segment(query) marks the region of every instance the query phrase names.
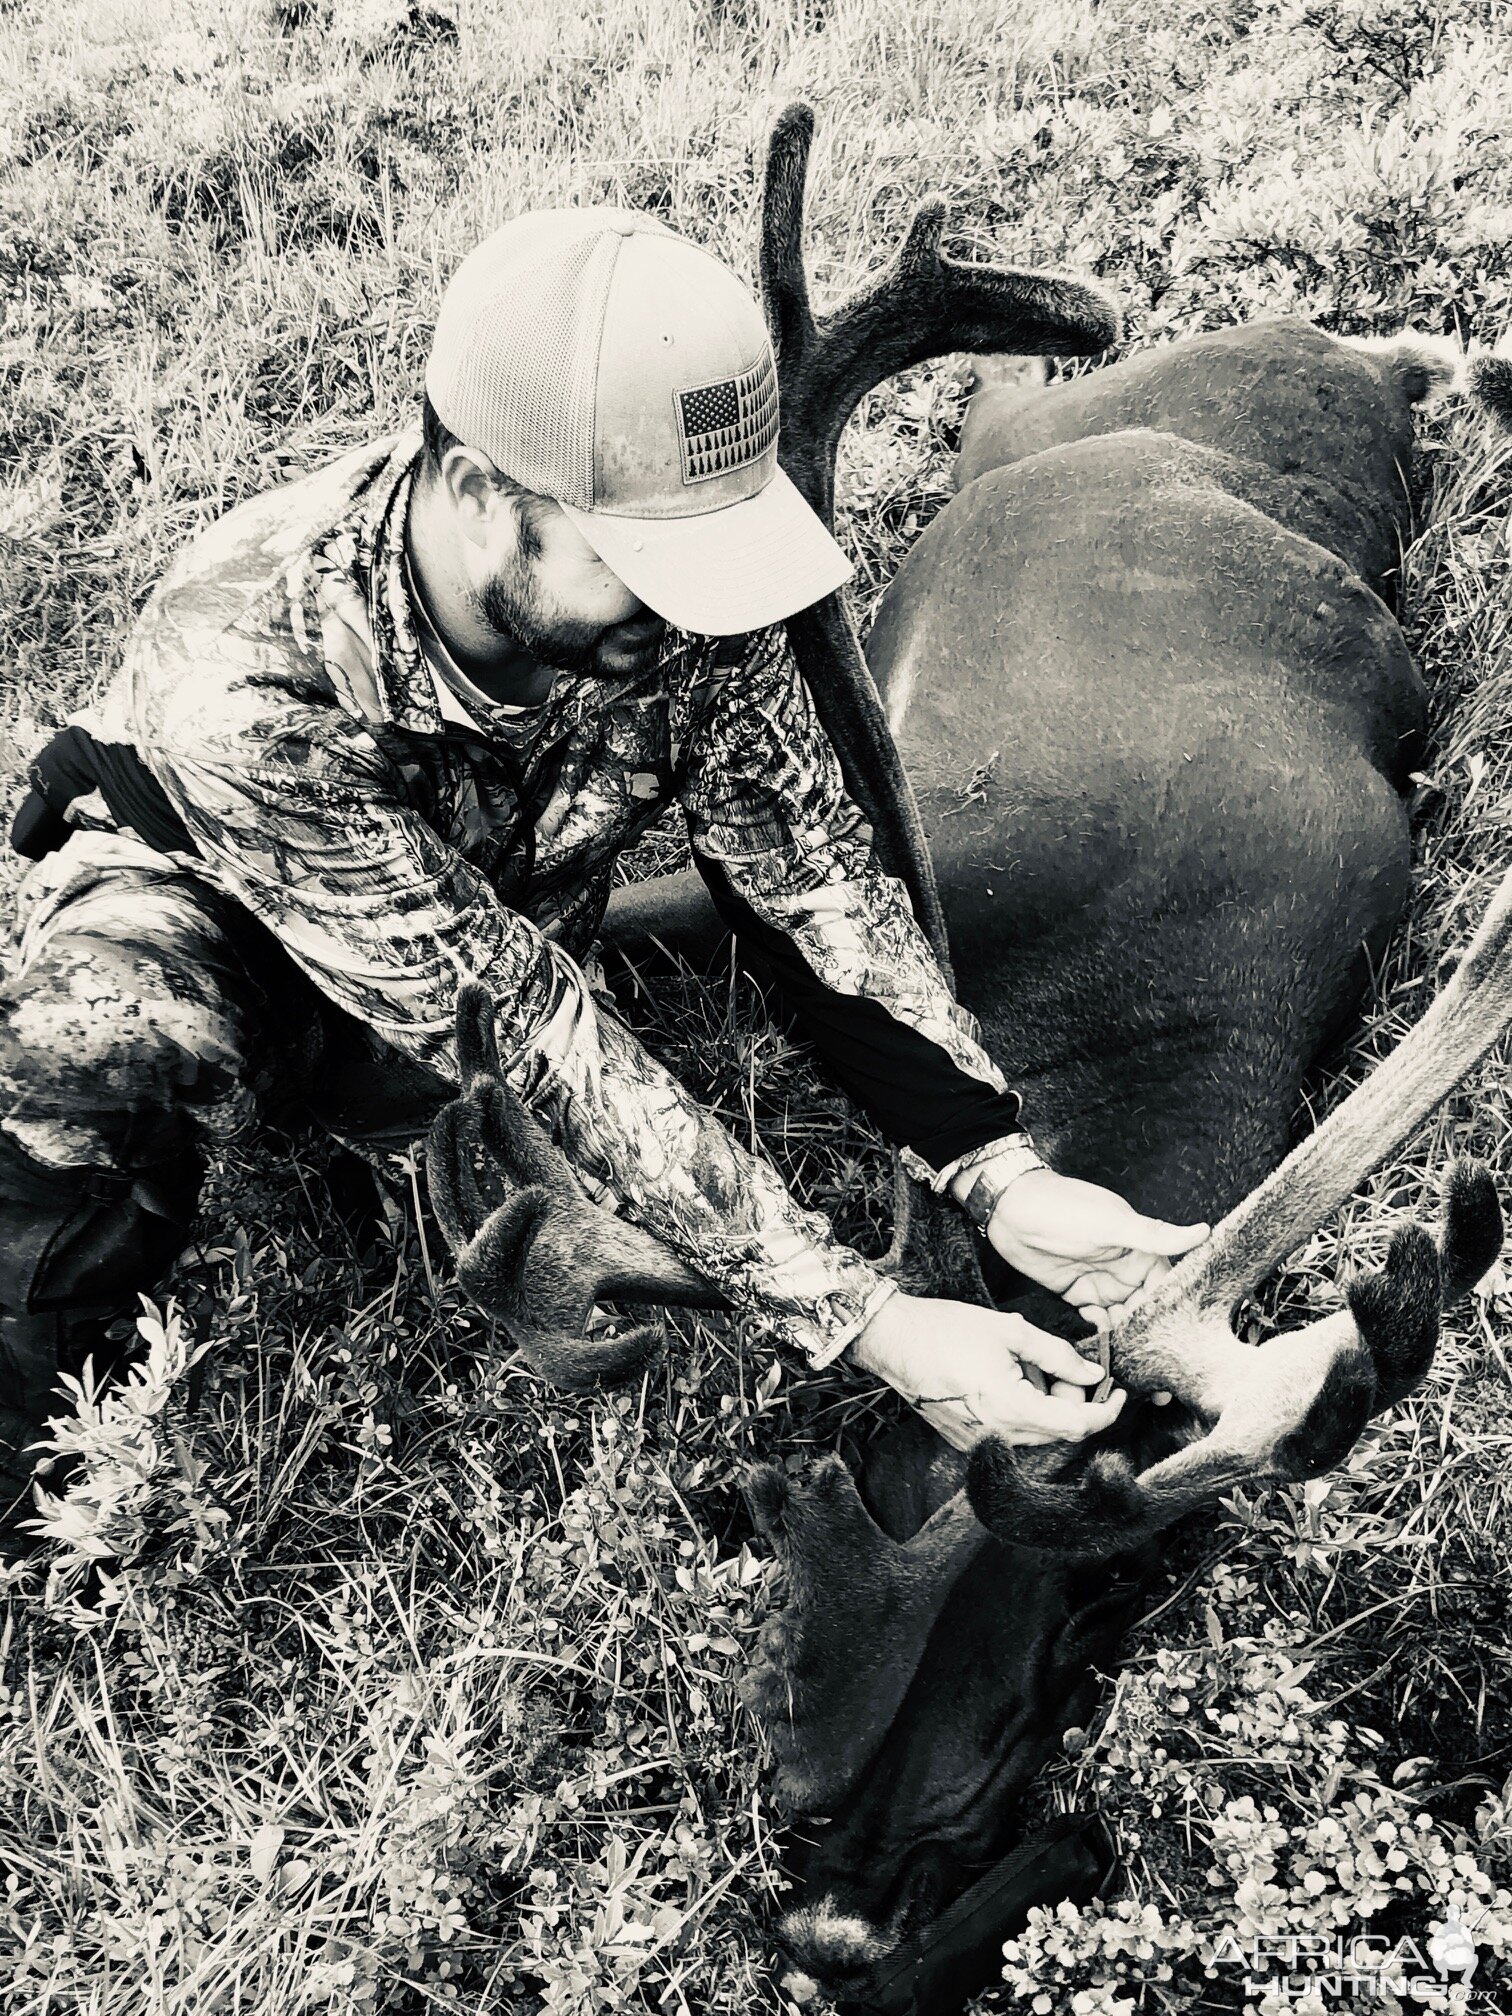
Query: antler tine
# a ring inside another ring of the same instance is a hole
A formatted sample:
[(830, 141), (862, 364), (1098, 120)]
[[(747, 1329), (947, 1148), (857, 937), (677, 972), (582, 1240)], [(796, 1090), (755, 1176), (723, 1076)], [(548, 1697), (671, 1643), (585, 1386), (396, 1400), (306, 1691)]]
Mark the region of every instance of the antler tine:
[(1445, 1309), (1454, 1305), (1483, 1277), (1499, 1257), (1504, 1239), (1503, 1214), (1491, 1172), (1485, 1165), (1467, 1158), (1457, 1158), (1451, 1165), (1444, 1182), (1439, 1252)]
[(540, 1185), (550, 1193), (575, 1205), (586, 1202), (583, 1191), (566, 1157), (502, 1077), (481, 1082), (473, 1096), (480, 1115), (479, 1139), (497, 1168), (507, 1173), (516, 1185)]
[[(809, 105), (795, 101), (782, 111), (771, 132), (764, 177), (759, 262), (764, 306), (778, 356), (781, 427), (778, 450), (783, 469), (826, 523), (832, 522), (834, 457), (841, 429), (867, 387), (909, 365), (966, 343), (978, 350), (1016, 346), (1078, 353), (1103, 349), (1119, 334), (1118, 313), (1105, 293), (1069, 276), (970, 265), (942, 258), (938, 248), (947, 206), (936, 196), (921, 204), (891, 265), (848, 300), (817, 321), (812, 311), (803, 257), (805, 181), (816, 120)], [(922, 825), (843, 599), (836, 594), (787, 621), (793, 650), (839, 757), (848, 788), (870, 821), (879, 856), (907, 887), (917, 918), (943, 962), (947, 959), (945, 926)]]
[(1346, 1302), (1360, 1337), (1374, 1364), (1377, 1390), (1372, 1411), (1380, 1411), (1413, 1389), (1426, 1373), (1438, 1342), (1443, 1295), (1443, 1278), (1438, 1249), (1424, 1228), (1415, 1225), (1399, 1227), (1392, 1237), (1385, 1267), (1361, 1274), (1347, 1284)]
[(974, 1449), (966, 1489), (978, 1516), (1004, 1540), (1071, 1554), (1107, 1555), (1150, 1535), (1227, 1487), (1264, 1478), (1299, 1479), (1319, 1475), (1342, 1461), (1371, 1415), (1392, 1406), (1420, 1383), (1433, 1359), (1442, 1311), (1468, 1291), (1498, 1256), (1502, 1241), (1501, 1209), (1490, 1174), (1482, 1165), (1457, 1160), (1445, 1180), (1442, 1229), (1437, 1243), (1418, 1225), (1401, 1225), (1393, 1234), (1384, 1266), (1358, 1276), (1346, 1286), (1346, 1308), (1254, 1350), (1228, 1337), (1223, 1377), (1211, 1377), (1206, 1394), (1208, 1432), (1140, 1473), (1118, 1449), (1097, 1450), (1073, 1477), (1044, 1476), (1033, 1452), (1014, 1450), (990, 1437)]
[(460, 1083), (465, 1094), (481, 1079), (497, 1079), (503, 1075), (497, 1045), (495, 1011), (492, 995), (480, 982), (466, 982), (459, 990), (456, 1003), (456, 1051)]
[(469, 982), (458, 991), (456, 1048), (463, 1091), (436, 1115), (426, 1147), (428, 1185), (440, 1228), (455, 1254), (475, 1238), (484, 1222), (515, 1189), (543, 1179), (572, 1182), (569, 1167), (541, 1129), (512, 1125), (512, 1095), (505, 1084), (496, 1044), (494, 1003), (486, 987)]
[(762, 199), (759, 267), (762, 298), (779, 363), (805, 354), (816, 336), (802, 247), (807, 166), (815, 127), (814, 111), (804, 102), (794, 101), (778, 117), (769, 140)]
[(1141, 1474), (1120, 1450), (1098, 1450), (1074, 1477), (1063, 1479), (1043, 1477), (1026, 1458), (1028, 1453), (989, 1436), (975, 1446), (970, 1457), (966, 1495), (984, 1525), (1004, 1542), (1073, 1558), (1098, 1559), (1129, 1551), (1220, 1492), (1257, 1475), (1252, 1456), (1227, 1446), (1218, 1434), (1192, 1442)]
[(680, 1307), (728, 1307), (726, 1298), (650, 1233), (588, 1201), (566, 1157), (502, 1079), (482, 1084), (477, 1094), (483, 1143), (500, 1167), (544, 1197), (548, 1209), (531, 1241), (550, 1247), (552, 1272), (560, 1279), (571, 1278), (584, 1314), (597, 1299), (655, 1300)]
[(1404, 1226), (1394, 1232), (1384, 1268), (1366, 1273), (1347, 1284), (1346, 1299), (1362, 1339), (1373, 1360), (1378, 1388), (1372, 1411), (1383, 1411), (1417, 1387), (1430, 1365), (1438, 1339), (1440, 1314), (1465, 1296), (1499, 1256), (1503, 1240), (1503, 1218), (1493, 1179), (1485, 1165), (1459, 1158), (1451, 1166), (1443, 1183), (1441, 1229), (1436, 1243), (1422, 1227)]
[(918, 205), (898, 251), (882, 272), (821, 318), (813, 315), (803, 260), (804, 185), (815, 124), (811, 107), (794, 102), (780, 115), (770, 139), (764, 190), (760, 256), (762, 290), (779, 362), (783, 466), (826, 523), (832, 518), (834, 456), (844, 424), (867, 389), (913, 364), (955, 349), (1091, 355), (1109, 347), (1122, 333), (1119, 312), (1106, 291), (1066, 273), (963, 263), (941, 255), (940, 242), (949, 207), (943, 195), (931, 194)]
[(494, 1038), (493, 1004), (485, 989), (472, 983), (459, 991), (457, 1046), (460, 1072), (468, 1089), (448, 1103), (434, 1120), (427, 1145), (428, 1182), (438, 1222), (457, 1263), (459, 1280), (479, 1306), (502, 1321), (532, 1366), (559, 1385), (574, 1388), (619, 1378), (643, 1365), (663, 1344), (660, 1322), (642, 1324), (612, 1339), (586, 1335), (593, 1307), (601, 1297), (702, 1307), (727, 1306), (719, 1292), (648, 1232), (588, 1201), (566, 1157), (509, 1086), (501, 1068)]
[[(870, 822), (879, 858), (905, 885), (917, 919), (948, 972), (948, 946), (942, 910), (921, 820), (842, 597), (834, 595), (787, 620), (788, 640), (840, 762), (847, 788)], [(815, 121), (811, 107), (795, 101), (779, 115), (769, 140), (762, 199), (759, 260), (763, 303), (779, 362), (781, 428), (778, 453), (785, 471), (827, 522), (831, 522), (833, 441), (827, 428), (817, 440), (798, 386), (798, 368), (814, 354), (818, 334), (810, 306), (802, 246), (805, 183)]]
[[(1201, 1410), (1215, 1354), (1225, 1360), (1229, 1318), (1236, 1303), (1311, 1234), (1441, 1103), (1506, 1032), (1512, 1020), (1512, 872), (1505, 875), (1454, 974), (1407, 1036), (1280, 1166), (1215, 1227), (1213, 1234), (1107, 1333), (1113, 1374), (1134, 1390), (1169, 1390)], [(1172, 1339), (1191, 1340), (1192, 1325), (1204, 1311), (1209, 1350), (1171, 1355)]]
[(501, 1200), (499, 1194), (484, 1196), (474, 1161), (479, 1151), (478, 1128), (479, 1118), (474, 1101), (460, 1097), (452, 1101), (435, 1116), (427, 1142), (426, 1163), (428, 1189), (440, 1230), (455, 1254), (473, 1238), (486, 1218)]

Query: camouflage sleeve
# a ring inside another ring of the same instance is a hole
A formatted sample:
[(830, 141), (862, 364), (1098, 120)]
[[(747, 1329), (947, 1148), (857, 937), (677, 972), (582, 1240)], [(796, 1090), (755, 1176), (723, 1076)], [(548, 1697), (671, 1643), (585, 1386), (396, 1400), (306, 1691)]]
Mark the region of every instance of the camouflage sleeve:
[(368, 729), (332, 705), (307, 704), (255, 669), (266, 645), (215, 639), (221, 653), (248, 652), (248, 677), (205, 681), (206, 703), (189, 698), (158, 715), (141, 751), (193, 837), (215, 882), (262, 921), (325, 994), (393, 1045), (454, 1080), (454, 1001), (461, 983), (474, 978), (491, 988), (510, 1080), (550, 1125), (593, 1195), (614, 1202), (820, 1366), (835, 1358), (894, 1288), (839, 1241), (822, 1215), (800, 1209), (771, 1167), (743, 1149), (592, 995), (581, 968), (527, 919), (503, 905), (483, 878), (403, 799), (402, 780)]
[[(975, 1131), (984, 1140), (1014, 1124), (1019, 1101), (980, 1042), (976, 1020), (954, 999), (901, 884), (877, 864), (860, 812), (845, 790), (840, 766), (788, 644), (784, 625), (751, 634), (742, 664), (711, 671), (680, 698), (684, 719), (678, 724), (687, 748), (683, 798), (693, 849), (764, 925), (785, 935), (824, 990), (881, 1008), (898, 1025), (934, 1047), (928, 1078), (938, 1086), (941, 1066), (953, 1074), (975, 1108), (989, 1116)], [(940, 1188), (959, 1151), (977, 1144), (963, 1137), (942, 1170), (903, 1145), (901, 1156), (911, 1174)], [(880, 1111), (875, 1116), (896, 1141), (907, 1133)], [(920, 1052), (921, 1089), (926, 1059)]]

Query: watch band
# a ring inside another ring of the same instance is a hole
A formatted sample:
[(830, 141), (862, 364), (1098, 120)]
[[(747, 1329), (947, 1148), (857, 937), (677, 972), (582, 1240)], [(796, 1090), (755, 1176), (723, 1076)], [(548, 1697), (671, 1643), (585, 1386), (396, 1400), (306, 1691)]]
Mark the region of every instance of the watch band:
[(986, 1159), (962, 1202), (965, 1214), (978, 1231), (985, 1232), (997, 1205), (1008, 1188), (1021, 1176), (1033, 1169), (1048, 1167), (1026, 1134), (1013, 1138), (1012, 1145), (1000, 1144), (990, 1159)]

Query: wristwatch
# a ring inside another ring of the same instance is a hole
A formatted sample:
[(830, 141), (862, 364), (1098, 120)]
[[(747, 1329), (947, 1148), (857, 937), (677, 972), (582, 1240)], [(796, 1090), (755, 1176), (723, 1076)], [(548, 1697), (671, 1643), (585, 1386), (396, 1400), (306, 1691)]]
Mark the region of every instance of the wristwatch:
[(953, 1186), (958, 1177), (974, 1169), (978, 1172), (960, 1201), (966, 1216), (978, 1230), (984, 1233), (1000, 1199), (1013, 1182), (1033, 1169), (1049, 1166), (1038, 1152), (1027, 1130), (1018, 1130), (983, 1145), (960, 1159), (949, 1180)]

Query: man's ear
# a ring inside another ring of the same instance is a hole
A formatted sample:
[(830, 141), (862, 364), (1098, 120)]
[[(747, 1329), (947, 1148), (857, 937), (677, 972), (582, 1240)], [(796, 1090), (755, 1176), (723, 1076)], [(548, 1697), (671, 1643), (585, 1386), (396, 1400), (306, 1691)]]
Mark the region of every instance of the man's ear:
[(465, 536), (479, 546), (487, 546), (494, 512), (507, 503), (499, 485), (499, 472), (488, 456), (482, 451), (457, 443), (447, 450), (440, 463), (440, 479)]

